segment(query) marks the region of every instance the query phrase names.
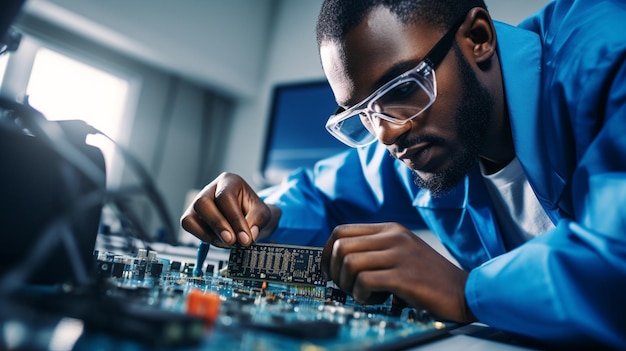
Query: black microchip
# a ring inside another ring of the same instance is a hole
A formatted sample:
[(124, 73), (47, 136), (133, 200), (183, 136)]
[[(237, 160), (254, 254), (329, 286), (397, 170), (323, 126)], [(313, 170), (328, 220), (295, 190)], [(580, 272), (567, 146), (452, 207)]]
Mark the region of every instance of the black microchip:
[(228, 277), (235, 279), (244, 279), (261, 280), (296, 285), (325, 286), (326, 282), (322, 274), (320, 264), (321, 264), (322, 248), (318, 247), (313, 247), (271, 244), (257, 244), (248, 247), (236, 246), (231, 249), (228, 264)]
[(347, 294), (343, 291), (342, 290), (331, 287), (326, 287), (325, 295), (327, 299), (329, 299), (332, 301), (334, 301), (342, 303), (346, 303), (347, 299)]

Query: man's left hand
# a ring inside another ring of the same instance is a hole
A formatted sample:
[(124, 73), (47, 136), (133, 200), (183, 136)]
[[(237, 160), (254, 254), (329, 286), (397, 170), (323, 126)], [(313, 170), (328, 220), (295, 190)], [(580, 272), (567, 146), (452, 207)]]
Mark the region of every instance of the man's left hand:
[(336, 283), (340, 288), (353, 296), (358, 303), (373, 304), (384, 302), (389, 295), (393, 294), (413, 306), (427, 309), (439, 318), (460, 322), (470, 322), (476, 320), (466, 305), (464, 290), (468, 274), (440, 254), (407, 228), (397, 223), (380, 223), (376, 224), (350, 224), (336, 227), (324, 248), (322, 258), (322, 269), (325, 275)]

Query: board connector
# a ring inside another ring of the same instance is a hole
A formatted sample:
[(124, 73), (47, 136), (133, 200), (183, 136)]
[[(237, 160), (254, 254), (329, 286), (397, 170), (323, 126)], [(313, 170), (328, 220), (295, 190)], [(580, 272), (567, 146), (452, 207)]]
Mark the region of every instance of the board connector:
[(322, 247), (297, 246), (291, 245), (257, 243), (247, 247), (238, 245), (233, 247), (230, 252), (227, 274), (231, 279), (252, 280), (259, 280), (293, 285), (326, 286), (326, 282), (321, 271)]

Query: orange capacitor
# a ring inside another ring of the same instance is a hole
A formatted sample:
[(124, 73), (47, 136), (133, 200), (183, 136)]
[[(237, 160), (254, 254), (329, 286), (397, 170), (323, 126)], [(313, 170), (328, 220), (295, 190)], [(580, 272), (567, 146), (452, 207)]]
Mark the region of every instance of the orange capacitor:
[(215, 292), (204, 292), (198, 289), (192, 289), (187, 296), (187, 314), (194, 316), (199, 317), (210, 323), (215, 322), (219, 315), (221, 301), (219, 295)]

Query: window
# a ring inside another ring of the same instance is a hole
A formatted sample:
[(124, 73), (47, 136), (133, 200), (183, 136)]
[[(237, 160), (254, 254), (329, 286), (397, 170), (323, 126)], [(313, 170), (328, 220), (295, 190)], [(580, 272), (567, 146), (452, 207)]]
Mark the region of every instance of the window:
[[(45, 48), (40, 48), (36, 54), (27, 89), (30, 104), (45, 115), (48, 120), (81, 119), (108, 135), (116, 141), (120, 134), (120, 127), (124, 117), (130, 84), (127, 80)], [(111, 175), (115, 166), (113, 162), (113, 144), (96, 139), (88, 140), (102, 149), (107, 167), (107, 179), (112, 179)]]

